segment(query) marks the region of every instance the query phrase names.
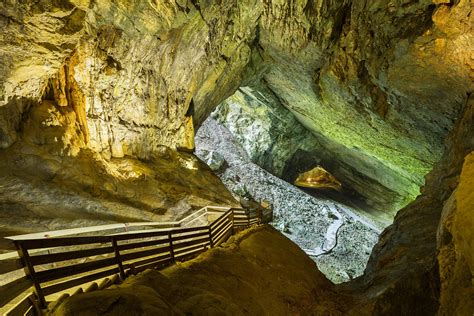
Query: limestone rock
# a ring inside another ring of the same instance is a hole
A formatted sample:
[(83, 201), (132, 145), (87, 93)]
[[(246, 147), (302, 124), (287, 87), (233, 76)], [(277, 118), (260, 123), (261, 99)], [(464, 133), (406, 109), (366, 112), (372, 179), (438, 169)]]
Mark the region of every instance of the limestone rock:
[(323, 168), (320, 166), (318, 166), (304, 173), (299, 175), (295, 181), (295, 185), (302, 187), (315, 188), (326, 189), (324, 188), (330, 189), (334, 189), (338, 191), (341, 190), (341, 183), (333, 176)]
[[(387, 228), (380, 237), (379, 243), (375, 246), (368, 264), (364, 277), (349, 285), (354, 289), (368, 293), (377, 293), (373, 302), (374, 313), (383, 314), (391, 313), (400, 314), (435, 314), (439, 307), (440, 286), (441, 288), (441, 311), (451, 314), (457, 307), (457, 301), (447, 304), (448, 297), (453, 293), (469, 293), (471, 285), (466, 285), (466, 276), (470, 273), (466, 270), (460, 272), (464, 281), (451, 283), (450, 275), (442, 270), (462, 267), (464, 259), (459, 262), (453, 257), (448, 256), (446, 263), (444, 258), (448, 252), (452, 254), (463, 246), (450, 243), (450, 238), (440, 240), (441, 252), (439, 259), (441, 275), (438, 271), (438, 263), (435, 257), (438, 251), (436, 239), (444, 202), (448, 210), (450, 202), (449, 198), (457, 187), (465, 157), (474, 150), (474, 98), (471, 96), (465, 105), (461, 118), (449, 136), (446, 143), (447, 149), (443, 157), (434, 169), (427, 176), (426, 185), (421, 196), (397, 214), (393, 225)], [(470, 202), (468, 194), (465, 202), (456, 201), (457, 205)], [(469, 222), (470, 216), (465, 216), (462, 220)], [(450, 225), (448, 220), (440, 225)]]
[(226, 163), (225, 159), (222, 155), (215, 151), (210, 151), (204, 150), (201, 152), (201, 156), (206, 164), (214, 171), (222, 171), (222, 168), (224, 168)]
[(474, 273), (473, 255), (474, 251), (474, 240), (472, 232), (474, 217), (473, 211), (474, 207), (473, 189), (474, 169), (474, 151), (466, 157), (461, 173), (459, 185), (445, 204), (443, 210), (437, 238), (439, 251), (438, 258), (441, 288), (440, 291), (440, 306), (439, 315), (455, 314), (460, 315), (469, 315), (474, 309), (474, 286), (472, 282)]
[[(223, 182), (238, 198), (244, 197), (259, 201), (269, 201), (273, 207), (273, 218), (272, 225), (303, 249), (318, 265), (319, 270), (325, 274), (328, 279), (335, 283), (345, 282), (363, 274), (371, 249), (377, 241), (380, 232), (387, 224), (378, 217), (369, 217), (370, 213), (366, 210), (348, 206), (342, 203), (320, 196), (312, 196), (287, 182), (274, 176), (254, 163), (241, 144), (230, 131), (210, 117), (203, 124), (196, 135), (197, 155), (201, 157), (211, 150), (218, 152), (225, 158), (229, 165), (224, 171), (217, 173)], [(255, 208), (251, 204), (241, 199), (241, 205)]]
[[(384, 233), (370, 261), (364, 278), (350, 285), (371, 299), (367, 306), (375, 314), (432, 313), (437, 312), (439, 275), (436, 269), (436, 232), (444, 202), (456, 187), (464, 157), (472, 151), (472, 101), (474, 60), (472, 54), (474, 42), (472, 1), (305, 0), (285, 1), (234, 0), (186, 1), (72, 0), (68, 1), (4, 0), (0, 4), (0, 134), (2, 221), (6, 229), (21, 232), (42, 227), (52, 228), (103, 221), (147, 220), (189, 198), (190, 207), (216, 201), (234, 203), (230, 195), (208, 169), (188, 154), (172, 151), (177, 148), (192, 149), (192, 129), (197, 128), (214, 108), (243, 85), (252, 86), (255, 96), (270, 91), (316, 139), (317, 146), (336, 167), (327, 169), (344, 184), (348, 179), (356, 192), (368, 187), (381, 205), (393, 205), (385, 212), (391, 215), (418, 195), (426, 174), (440, 160), (428, 177), (421, 196), (397, 214), (394, 225)], [(457, 271), (451, 276), (466, 275), (471, 266), (465, 243), (457, 234), (471, 236), (459, 222), (464, 215), (453, 223), (454, 252), (464, 258), (454, 262)], [(450, 275), (441, 289), (447, 293), (459, 293), (450, 288)], [(457, 195), (457, 214), (464, 214), (465, 206)], [(282, 156), (298, 152), (298, 146), (291, 146)], [(279, 170), (286, 164), (269, 162)], [(302, 162), (307, 154), (300, 150)], [(443, 141), (450, 135), (445, 149)]]

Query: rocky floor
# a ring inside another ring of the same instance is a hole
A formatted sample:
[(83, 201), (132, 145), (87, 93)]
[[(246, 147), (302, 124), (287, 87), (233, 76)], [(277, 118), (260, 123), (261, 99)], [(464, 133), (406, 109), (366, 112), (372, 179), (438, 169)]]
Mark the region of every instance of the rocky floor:
[(363, 274), (367, 262), (372, 248), (377, 241), (380, 230), (372, 223), (358, 216), (358, 210), (328, 199), (313, 197), (290, 184), (272, 175), (253, 163), (246, 152), (227, 129), (209, 117), (199, 130), (196, 136), (196, 154), (212, 168), (231, 191), (238, 196), (249, 196), (258, 201), (263, 200), (269, 201), (273, 205), (274, 211), (274, 220), (272, 225), (301, 247), (317, 264), (320, 270), (334, 283), (344, 282)]

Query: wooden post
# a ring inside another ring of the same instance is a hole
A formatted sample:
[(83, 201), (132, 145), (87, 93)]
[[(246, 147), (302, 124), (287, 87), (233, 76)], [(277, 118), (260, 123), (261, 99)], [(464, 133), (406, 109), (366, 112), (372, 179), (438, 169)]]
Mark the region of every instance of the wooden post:
[(259, 207), (258, 210), (259, 223), (262, 223), (263, 221), (262, 208)]
[(173, 262), (175, 261), (173, 245), (172, 238), (172, 234), (171, 230), (168, 234), (169, 242), (169, 248), (171, 260)]
[(212, 249), (214, 246), (213, 240), (212, 238), (212, 234), (211, 227), (212, 226), (208, 225), (209, 236), (210, 246)]
[(121, 280), (124, 281), (126, 277), (122, 262), (119, 249), (118, 248), (117, 241), (113, 236), (111, 239), (112, 245), (114, 249), (116, 261), (119, 269), (119, 272)]
[(24, 264), (24, 270), (27, 277), (31, 280), (33, 284), (35, 289), (35, 293), (38, 299), (40, 308), (45, 309), (47, 306), (46, 301), (41, 287), (36, 277), (36, 274), (33, 266), (31, 263), (29, 254), (27, 249), (19, 242), (15, 242), (19, 256)]

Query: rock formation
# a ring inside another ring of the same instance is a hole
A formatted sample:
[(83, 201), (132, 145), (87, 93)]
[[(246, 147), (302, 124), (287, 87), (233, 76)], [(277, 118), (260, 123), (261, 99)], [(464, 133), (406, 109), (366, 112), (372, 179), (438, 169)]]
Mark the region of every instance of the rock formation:
[[(273, 218), (271, 225), (303, 249), (317, 264), (319, 269), (330, 280), (335, 283), (342, 283), (362, 275), (373, 247), (377, 242), (379, 234), (389, 224), (381, 219), (380, 214), (373, 214), (364, 209), (351, 207), (341, 202), (323, 196), (312, 196), (287, 182), (273, 175), (253, 162), (246, 149), (241, 145), (241, 140), (235, 138), (233, 133), (210, 117), (202, 125), (196, 135), (196, 155), (212, 165), (214, 160), (209, 159), (210, 153), (215, 157), (221, 157), (225, 163), (216, 173), (228, 189), (239, 198), (248, 198), (258, 201), (268, 201), (272, 204)], [(290, 149), (284, 146), (276, 146), (271, 148), (284, 155), (284, 149)], [(265, 130), (256, 129), (263, 138), (267, 134)], [(248, 142), (249, 148), (254, 148), (255, 143)], [(282, 138), (280, 144), (284, 145), (286, 139)], [(256, 119), (255, 125), (259, 126), (260, 121)]]
[(319, 189), (333, 189), (339, 191), (341, 190), (341, 183), (333, 176), (323, 168), (320, 166), (318, 166), (306, 172), (299, 175), (294, 184), (301, 187), (305, 187)]
[[(465, 313), (472, 306), (463, 302), (472, 298), (472, 234), (468, 228), (472, 221), (471, 158), (464, 159), (473, 149), (472, 93), (474, 89), (474, 42), (472, 0), (375, 1), (271, 0), (205, 0), (179, 1), (73, 0), (61, 1), (7, 0), (0, 2), (0, 161), (0, 210), (2, 235), (93, 223), (179, 217), (191, 209), (207, 204), (237, 204), (221, 182), (192, 155), (195, 131), (220, 103), (242, 87), (251, 87), (235, 97), (242, 106), (267, 98), (262, 117), (283, 111), (273, 109), (283, 106), (290, 132), (270, 131), (270, 144), (291, 144), (291, 139), (300, 144), (273, 151), (268, 143), (264, 150), (275, 153), (275, 161), (266, 165), (284, 178), (302, 168), (307, 170), (319, 163), (385, 216), (393, 217), (399, 209), (415, 199), (421, 186), (423, 194), (397, 214), (393, 225), (386, 230), (373, 253), (364, 277), (347, 287), (365, 294), (373, 313)], [(266, 156), (257, 146), (256, 162)], [(274, 117), (269, 126), (279, 125)], [(282, 143), (273, 138), (281, 135)]]

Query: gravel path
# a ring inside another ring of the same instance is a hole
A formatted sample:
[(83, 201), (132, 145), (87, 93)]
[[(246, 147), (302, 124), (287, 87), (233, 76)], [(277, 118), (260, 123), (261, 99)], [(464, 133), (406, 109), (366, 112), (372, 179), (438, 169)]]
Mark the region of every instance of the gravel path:
[(344, 282), (362, 274), (364, 270), (372, 248), (377, 241), (380, 232), (356, 216), (357, 212), (347, 206), (331, 200), (313, 197), (294, 186), (272, 175), (252, 162), (247, 153), (226, 128), (209, 118), (200, 129), (196, 136), (196, 154), (213, 168), (227, 187), (237, 195), (249, 195), (258, 201), (266, 200), (273, 204), (274, 212), (274, 220), (272, 225), (301, 247), (317, 264), (320, 270), (331, 280), (336, 283)]

